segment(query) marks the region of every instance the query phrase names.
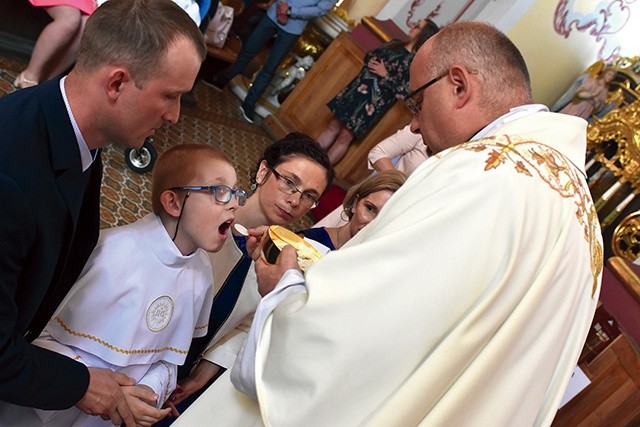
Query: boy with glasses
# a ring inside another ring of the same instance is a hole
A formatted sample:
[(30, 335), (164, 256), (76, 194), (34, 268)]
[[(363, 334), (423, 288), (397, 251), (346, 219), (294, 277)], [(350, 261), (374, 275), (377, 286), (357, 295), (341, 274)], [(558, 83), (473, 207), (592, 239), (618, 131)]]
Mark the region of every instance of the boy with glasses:
[[(229, 236), (228, 231), (235, 217), (236, 208), (246, 202), (246, 193), (236, 187), (236, 175), (232, 162), (218, 149), (209, 145), (183, 144), (170, 149), (159, 158), (154, 170), (152, 186), (152, 200), (153, 212), (131, 224), (102, 231), (97, 245), (80, 277), (34, 344), (68, 356), (88, 365), (115, 370), (135, 379), (136, 385), (122, 388), (138, 425), (146, 425), (164, 418), (172, 409), (159, 409), (176, 385), (177, 367), (183, 364), (192, 339), (206, 334), (213, 297), (213, 277), (208, 252), (217, 252)], [(46, 425), (111, 425), (111, 421), (105, 421), (72, 408), (64, 411), (35, 411)], [(15, 406), (15, 420), (27, 416), (37, 420), (32, 410)], [(155, 401), (145, 400), (141, 391), (145, 389), (152, 390), (156, 397)]]
[[(244, 340), (244, 333), (260, 298), (255, 280), (255, 272), (252, 259), (246, 248), (247, 236), (233, 235), (233, 239), (228, 239), (221, 251), (210, 255), (215, 280), (216, 294), (209, 322), (207, 339), (198, 338), (193, 341), (186, 363), (178, 371), (179, 386), (170, 399), (181, 412), (225, 369), (231, 367), (238, 349)], [(270, 225), (290, 227), (310, 210), (333, 180), (333, 171), (325, 150), (314, 140), (305, 134), (294, 132), (266, 148), (258, 162), (251, 178), (253, 192), (245, 204), (236, 211), (236, 222), (251, 230)]]

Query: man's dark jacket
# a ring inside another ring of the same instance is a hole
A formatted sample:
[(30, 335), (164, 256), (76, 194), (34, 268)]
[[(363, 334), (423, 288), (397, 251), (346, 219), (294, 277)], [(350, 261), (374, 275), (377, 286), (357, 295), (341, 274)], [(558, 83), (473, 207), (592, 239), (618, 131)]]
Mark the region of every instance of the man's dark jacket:
[(23, 89), (0, 98), (0, 290), (0, 401), (44, 409), (63, 409), (74, 405), (84, 394), (89, 384), (89, 373), (84, 365), (66, 357), (30, 344), (39, 334), (80, 273), (97, 241), (99, 230), (99, 200), (102, 166), (99, 156), (90, 168), (83, 174), (78, 145), (59, 87), (59, 78), (31, 88)]

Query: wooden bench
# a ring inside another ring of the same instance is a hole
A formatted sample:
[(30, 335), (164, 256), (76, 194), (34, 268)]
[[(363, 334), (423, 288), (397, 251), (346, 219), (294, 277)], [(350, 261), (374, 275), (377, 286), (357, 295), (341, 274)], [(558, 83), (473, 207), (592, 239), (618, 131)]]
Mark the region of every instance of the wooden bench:
[(242, 42), (239, 36), (232, 31), (231, 30), (224, 45), (222, 48), (218, 48), (213, 45), (207, 44), (207, 54), (213, 58), (218, 59), (227, 63), (234, 63), (242, 46)]

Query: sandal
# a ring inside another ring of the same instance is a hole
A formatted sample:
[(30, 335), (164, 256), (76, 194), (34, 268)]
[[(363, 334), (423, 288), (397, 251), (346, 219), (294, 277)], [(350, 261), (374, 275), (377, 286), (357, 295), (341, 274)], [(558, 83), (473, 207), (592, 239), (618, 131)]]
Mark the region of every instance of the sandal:
[(31, 80), (25, 77), (25, 73), (23, 70), (16, 78), (14, 82), (14, 86), (17, 88), (24, 88), (34, 86), (39, 84), (39, 82)]

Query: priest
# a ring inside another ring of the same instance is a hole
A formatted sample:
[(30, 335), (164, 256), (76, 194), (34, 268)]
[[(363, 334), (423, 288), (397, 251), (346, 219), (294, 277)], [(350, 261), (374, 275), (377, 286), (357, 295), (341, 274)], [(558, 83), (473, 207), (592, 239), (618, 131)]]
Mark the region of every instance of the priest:
[(246, 342), (228, 380), (225, 375), (177, 420), (176, 426), (217, 425), (326, 426), (330, 425), (547, 426), (551, 423), (583, 347), (598, 300), (603, 258), (600, 228), (585, 176), (586, 120), (549, 112), (545, 106), (532, 104), (529, 75), (522, 55), (506, 36), (486, 23), (462, 22), (447, 26), (423, 45), (412, 64), (407, 106), (414, 115), (410, 128), (421, 135), (432, 156), (417, 169), (372, 222), (339, 251), (332, 252), (301, 274), (292, 248), (285, 248), (275, 266), (257, 259), (256, 268), (262, 299)]

